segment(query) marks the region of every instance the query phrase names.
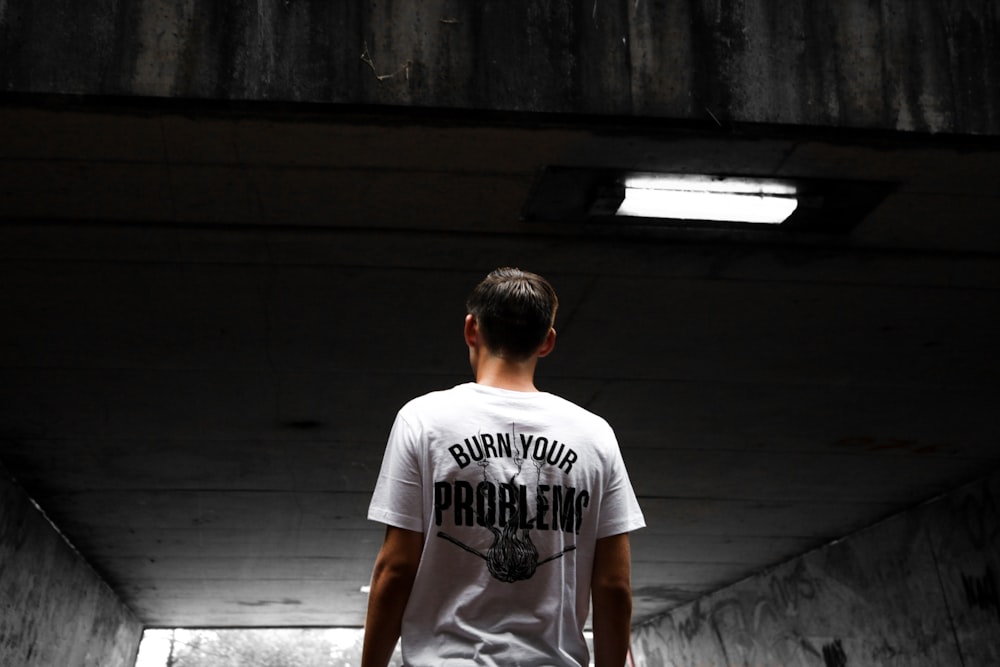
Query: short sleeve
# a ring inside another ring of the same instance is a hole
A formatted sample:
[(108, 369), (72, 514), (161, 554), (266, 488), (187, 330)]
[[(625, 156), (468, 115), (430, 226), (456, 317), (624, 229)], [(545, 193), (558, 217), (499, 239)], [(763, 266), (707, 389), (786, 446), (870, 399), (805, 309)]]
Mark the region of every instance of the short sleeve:
[(598, 539), (636, 530), (645, 526), (645, 520), (635, 494), (616, 439), (602, 500), (600, 506), (600, 516), (596, 535)]
[(417, 454), (419, 442), (419, 436), (400, 413), (396, 417), (389, 436), (379, 475), (368, 511), (368, 519), (396, 527), (418, 532), (425, 531), (421, 470)]

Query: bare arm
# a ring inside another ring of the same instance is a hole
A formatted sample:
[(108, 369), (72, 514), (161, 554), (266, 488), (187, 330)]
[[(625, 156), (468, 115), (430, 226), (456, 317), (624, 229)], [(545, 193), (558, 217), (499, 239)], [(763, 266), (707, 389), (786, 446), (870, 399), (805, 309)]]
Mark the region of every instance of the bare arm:
[(402, 616), (409, 598), (422, 550), (423, 534), (394, 527), (387, 527), (385, 538), (374, 567), (369, 597), (362, 657), (362, 667), (386, 667), (400, 635)]
[(593, 610), (594, 656), (596, 667), (624, 667), (629, 647), (632, 604), (630, 577), (630, 550), (629, 535), (625, 533), (597, 540), (591, 582)]

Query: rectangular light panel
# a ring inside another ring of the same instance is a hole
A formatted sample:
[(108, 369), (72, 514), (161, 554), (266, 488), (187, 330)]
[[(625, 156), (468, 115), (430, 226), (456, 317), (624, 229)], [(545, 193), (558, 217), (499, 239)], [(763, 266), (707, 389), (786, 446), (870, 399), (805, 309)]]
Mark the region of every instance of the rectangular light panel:
[(795, 187), (782, 182), (745, 178), (727, 178), (697, 175), (670, 175), (647, 173), (637, 173), (624, 178), (625, 196), (615, 215), (635, 217), (751, 223), (758, 224), (780, 224), (794, 212), (798, 204)]

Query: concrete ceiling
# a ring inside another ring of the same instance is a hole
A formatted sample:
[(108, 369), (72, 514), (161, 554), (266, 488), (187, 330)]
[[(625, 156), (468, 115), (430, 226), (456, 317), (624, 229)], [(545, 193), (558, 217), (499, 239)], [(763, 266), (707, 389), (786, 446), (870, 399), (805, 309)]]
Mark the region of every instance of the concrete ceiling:
[[(50, 106), (8, 102), (0, 110), (0, 460), (147, 626), (361, 626), (367, 581), (383, 529), (364, 518), (390, 422), (398, 406), (415, 394), (469, 380), (461, 332), (464, 296), (495, 265), (514, 264), (548, 275), (561, 295), (558, 350), (541, 367), (539, 384), (606, 416), (615, 426), (649, 525), (633, 537), (637, 621), (855, 531), (1000, 466), (1000, 195), (1000, 147), (995, 140), (882, 133), (835, 133), (772, 127), (706, 128), (553, 116), (320, 109)], [(892, 191), (848, 236), (775, 236), (522, 222), (519, 215), (543, 167), (555, 165), (890, 182)]]

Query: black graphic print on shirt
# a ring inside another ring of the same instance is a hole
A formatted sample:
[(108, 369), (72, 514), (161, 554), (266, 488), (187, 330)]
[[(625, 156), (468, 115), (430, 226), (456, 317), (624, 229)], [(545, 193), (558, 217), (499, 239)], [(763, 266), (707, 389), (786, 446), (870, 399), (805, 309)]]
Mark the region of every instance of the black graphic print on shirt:
[[(533, 576), (538, 566), (559, 558), (576, 548), (574, 544), (540, 560), (538, 550), (531, 538), (531, 531), (559, 531), (575, 535), (579, 533), (584, 513), (590, 505), (590, 493), (564, 484), (542, 483), (548, 477), (565, 478), (578, 458), (575, 451), (559, 441), (542, 436), (480, 433), (447, 448), (460, 470), (474, 464), (482, 470), (481, 480), (474, 484), (466, 480), (438, 481), (434, 483), (434, 508), (436, 525), (440, 526), (447, 519), (456, 526), (477, 526), (490, 530), (492, 542), (485, 552), (461, 541), (443, 531), (437, 532), (438, 536), (483, 559), (491, 575), (497, 580), (508, 583), (529, 579)], [(527, 461), (534, 467), (533, 487), (520, 481)], [(532, 499), (535, 512), (531, 514)]]

